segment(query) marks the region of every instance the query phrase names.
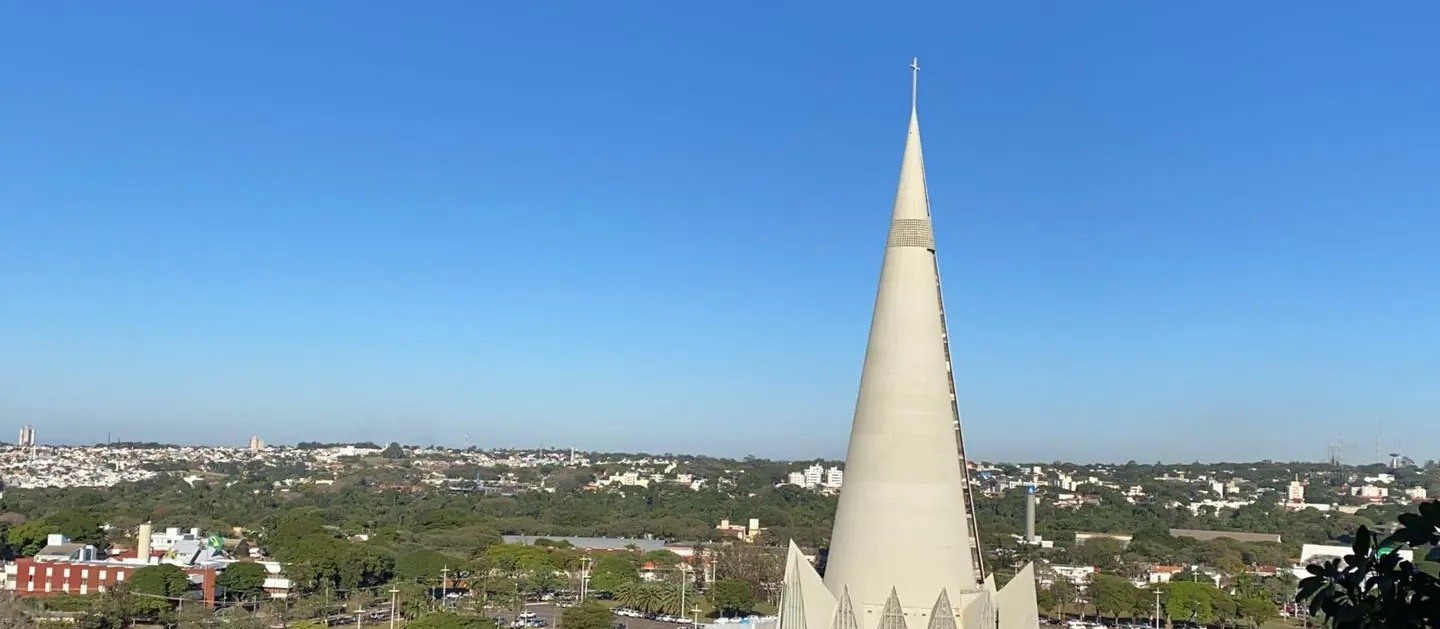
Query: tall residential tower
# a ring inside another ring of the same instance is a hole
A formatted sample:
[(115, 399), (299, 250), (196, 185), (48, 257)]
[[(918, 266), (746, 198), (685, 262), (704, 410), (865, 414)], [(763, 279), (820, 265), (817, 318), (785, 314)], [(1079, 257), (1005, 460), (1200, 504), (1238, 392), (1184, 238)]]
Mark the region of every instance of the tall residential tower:
[(35, 431), (32, 426), (26, 425), (21, 428), (19, 432), (19, 437), (17, 443), (20, 447), (35, 447)]
[[(841, 491), (823, 580), (792, 543), (782, 597), (780, 629), (1032, 629), (1038, 626), (1033, 570), (1027, 566), (1001, 590), (984, 571), (969, 498), (969, 486), (956, 402), (915, 101), (916, 84), (912, 82), (912, 108), (897, 192), (880, 277), (848, 449), (845, 482)], [(912, 64), (912, 81), (918, 81), (918, 64)]]

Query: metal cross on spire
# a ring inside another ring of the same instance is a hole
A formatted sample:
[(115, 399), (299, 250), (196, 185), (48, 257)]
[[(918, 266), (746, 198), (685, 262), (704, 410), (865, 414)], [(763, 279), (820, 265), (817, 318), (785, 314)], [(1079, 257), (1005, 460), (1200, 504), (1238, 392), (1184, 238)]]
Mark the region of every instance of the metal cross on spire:
[(912, 58), (912, 62), (909, 67), (912, 71), (912, 110), (916, 109), (918, 100), (918, 75), (920, 68), (918, 64), (918, 57)]

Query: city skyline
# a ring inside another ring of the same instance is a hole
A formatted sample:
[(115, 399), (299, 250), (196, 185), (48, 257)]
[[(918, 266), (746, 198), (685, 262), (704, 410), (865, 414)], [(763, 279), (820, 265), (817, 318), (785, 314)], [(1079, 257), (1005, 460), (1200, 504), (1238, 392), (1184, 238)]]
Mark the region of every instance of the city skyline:
[(772, 7), (763, 21), (695, 7), (618, 17), (599, 7), (473, 7), (458, 3), (430, 12), (318, 3), (310, 6), (97, 8), (83, 14), (47, 5), (0, 8), (0, 20), (13, 47), (48, 53), (12, 70), (14, 96), (0, 103), (0, 268), (0, 422), (36, 426), (40, 440), (229, 441), (364, 441), (593, 444), (590, 448), (835, 458), (842, 452), (870, 300), (852, 290), (874, 281), (874, 237), (892, 180), (908, 59), (923, 58), (933, 140), (927, 146), (946, 286), (965, 296), (949, 306), (960, 403), (974, 457), (995, 460), (1316, 460), (1343, 435), (1366, 458), (1378, 424), (1384, 451), (1403, 434), (1415, 459), (1434, 458), (1440, 439), (1421, 431), (1440, 399), (1431, 387), (1436, 253), (1424, 238), (1440, 227), (1431, 206), (1440, 89), (1414, 80), (1415, 62), (1436, 52), (1422, 31), (1437, 8), (1408, 3), (1413, 19), (1396, 20), (1338, 3), (1311, 3), (1305, 12), (1221, 2), (1200, 7), (917, 7), (906, 16)]
[[(808, 462), (845, 463), (845, 453), (827, 454), (819, 453), (790, 456), (769, 456), (751, 452), (734, 453), (699, 450), (684, 451), (593, 447), (586, 444), (541, 443), (535, 444), (415, 441), (384, 439), (352, 439), (317, 437), (272, 442), (259, 434), (235, 440), (161, 440), (111, 435), (111, 442), (63, 439), (52, 441), (38, 438), (34, 446), (41, 448), (123, 447), (154, 444), (167, 447), (195, 448), (250, 449), (250, 438), (260, 437), (265, 449), (292, 449), (304, 444), (346, 445), (351, 444), (372, 444), (381, 449), (392, 443), (408, 448), (434, 448), (457, 451), (472, 450), (486, 452), (559, 452), (572, 451), (582, 454), (687, 457), (739, 460), (752, 456), (758, 459), (797, 463)], [(1417, 466), (1436, 459), (1398, 451), (1404, 448), (1383, 449), (1377, 458), (1369, 446), (1348, 442), (1343, 444), (1333, 443), (1316, 457), (1292, 459), (1271, 457), (1251, 459), (1200, 459), (1190, 458), (1168, 459), (1080, 459), (1002, 458), (977, 455), (971, 458), (978, 462), (997, 464), (1035, 464), (1120, 465), (1132, 462), (1142, 465), (1182, 466), (1191, 464), (1210, 465), (1240, 465), (1262, 463), (1274, 464), (1364, 466), (1391, 464), (1393, 458), (1408, 458)], [(12, 441), (0, 443), (0, 448), (17, 446)]]

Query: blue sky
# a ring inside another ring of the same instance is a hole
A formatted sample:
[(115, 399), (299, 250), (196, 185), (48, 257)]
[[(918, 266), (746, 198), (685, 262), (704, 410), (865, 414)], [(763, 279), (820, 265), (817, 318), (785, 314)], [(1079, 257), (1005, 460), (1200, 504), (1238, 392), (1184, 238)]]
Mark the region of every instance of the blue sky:
[(525, 445), (803, 457), (843, 454), (903, 140), (911, 55), (922, 59), (922, 125), (969, 447), (978, 457), (1050, 460), (1316, 459), (1343, 436), (1355, 461), (1373, 457), (1375, 439), (1423, 459), (1437, 454), (1440, 191), (1440, 84), (1433, 79), (1440, 4), (1053, 2), (879, 3), (470, 2), (24, 3), (0, 7), (0, 312), (0, 425), (36, 424), (41, 442), (117, 439), (241, 443), (254, 432), (275, 443), (314, 439)]

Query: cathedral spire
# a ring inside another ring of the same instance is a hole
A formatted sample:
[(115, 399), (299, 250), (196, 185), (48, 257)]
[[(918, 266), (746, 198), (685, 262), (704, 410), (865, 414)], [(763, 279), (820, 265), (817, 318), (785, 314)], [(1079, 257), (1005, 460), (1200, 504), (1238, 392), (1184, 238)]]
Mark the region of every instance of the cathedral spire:
[[(857, 606), (883, 606), (894, 588), (900, 602), (929, 604), (941, 589), (957, 594), (978, 588), (968, 532), (964, 476), (961, 466), (937, 267), (918, 117), (912, 108), (850, 437), (845, 482), (839, 497), (825, 583), (836, 597), (847, 587)], [(912, 90), (919, 66), (912, 63)], [(915, 612), (929, 612), (929, 605)]]
[[(912, 106), (849, 440), (844, 483), (839, 496), (823, 579), (792, 543), (782, 596), (780, 629), (1038, 629), (1032, 570), (1027, 568), (1002, 590), (985, 575), (972, 513), (955, 394), (918, 119), (918, 61), (911, 60)], [(998, 621), (992, 609), (1005, 608)]]

